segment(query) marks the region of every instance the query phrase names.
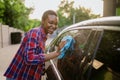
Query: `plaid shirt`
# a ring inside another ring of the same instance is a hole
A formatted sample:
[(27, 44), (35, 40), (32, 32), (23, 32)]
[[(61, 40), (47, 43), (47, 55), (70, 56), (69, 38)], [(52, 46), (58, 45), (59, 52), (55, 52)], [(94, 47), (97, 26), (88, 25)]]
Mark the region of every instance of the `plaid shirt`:
[(40, 28), (36, 28), (31, 30), (27, 33), (26, 33), (24, 38), (20, 46), (20, 47), (17, 52), (10, 65), (6, 71), (4, 75), (5, 76), (8, 78), (11, 78), (17, 80), (41, 80), (41, 76), (45, 67), (45, 62), (43, 52), (44, 54), (45, 48), (45, 42), (47, 38), (43, 28), (41, 26)]

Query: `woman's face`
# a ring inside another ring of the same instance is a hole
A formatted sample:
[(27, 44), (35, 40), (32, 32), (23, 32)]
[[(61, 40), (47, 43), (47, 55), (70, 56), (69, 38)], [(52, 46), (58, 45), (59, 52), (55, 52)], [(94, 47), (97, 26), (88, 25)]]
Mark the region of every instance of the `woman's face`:
[(43, 20), (43, 24), (46, 34), (51, 34), (57, 29), (58, 25), (58, 20), (57, 16), (53, 15), (48, 15), (48, 17), (44, 22)]

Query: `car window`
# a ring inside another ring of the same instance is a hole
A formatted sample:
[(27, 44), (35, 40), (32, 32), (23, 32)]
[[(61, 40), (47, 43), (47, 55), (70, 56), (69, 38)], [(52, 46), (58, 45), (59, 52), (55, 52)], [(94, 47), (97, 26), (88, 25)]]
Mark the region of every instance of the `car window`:
[(120, 61), (119, 63), (120, 59), (120, 32), (116, 31), (104, 31), (104, 33), (98, 49), (97, 52), (95, 59), (96, 60), (98, 61), (94, 64), (99, 68), (97, 68), (93, 67), (92, 72), (91, 79), (89, 80), (120, 80)]
[(50, 45), (49, 50), (50, 52), (55, 50), (55, 47), (58, 46), (58, 45), (64, 36), (70, 35), (71, 36), (76, 40), (76, 42), (75, 40), (76, 44), (78, 44), (78, 47), (81, 48), (82, 51), (84, 51), (85, 47), (86, 44), (87, 46), (87, 41), (90, 36), (90, 35), (92, 31), (88, 29), (89, 30), (85, 29), (87, 30), (71, 30), (64, 33), (58, 38), (57, 39), (55, 42), (54, 41), (52, 45)]
[(88, 45), (87, 42), (89, 39), (90, 35), (92, 32), (92, 30), (87, 29), (85, 30), (74, 30), (66, 32), (62, 37), (68, 35), (74, 36), (73, 37), (75, 40), (75, 48), (74, 46), (75, 50), (73, 51), (68, 51), (66, 52), (66, 56), (62, 59), (58, 60), (57, 65), (58, 69), (65, 80), (75, 80), (80, 77), (79, 76), (80, 73), (79, 73), (81, 65), (80, 64), (84, 57), (85, 56), (84, 51), (85, 47)]
[[(100, 32), (95, 30), (89, 29), (81, 29), (83, 30), (76, 29), (78, 30), (74, 30), (68, 31), (64, 33), (57, 39), (55, 43), (50, 46), (50, 51), (55, 50), (56, 45), (58, 45), (63, 37), (67, 35), (71, 35), (75, 40), (75, 49), (74, 51), (70, 51), (66, 52), (70, 54), (66, 54), (68, 55), (67, 56), (60, 60), (56, 59), (58, 58), (54, 59), (53, 60), (53, 61), (56, 66), (57, 68), (58, 66), (58, 70), (65, 80), (69, 79), (70, 80), (74, 80), (72, 79), (76, 80), (77, 78), (79, 79), (81, 78), (81, 74), (82, 75), (86, 72), (88, 67), (91, 63), (91, 59), (93, 55), (96, 44), (99, 38)], [(72, 56), (70, 55), (72, 53), (73, 54)]]
[(79, 45), (77, 46), (83, 50), (90, 35), (91, 31), (92, 30), (70, 30), (72, 31), (68, 31), (62, 35), (61, 36), (58, 41), (57, 44), (59, 44), (59, 43), (63, 37), (67, 35), (71, 35), (75, 40), (75, 42)]
[(94, 58), (96, 53), (97, 47), (98, 46), (102, 36), (103, 32), (103, 30), (101, 29), (93, 29), (90, 37), (89, 38), (88, 42), (87, 40), (87, 45), (84, 50), (85, 50), (84, 53), (85, 57), (84, 55), (83, 61), (82, 59), (80, 66), (81, 65), (80, 69), (81, 71), (80, 72), (82, 73), (78, 76), (82, 76), (80, 77), (85, 80), (89, 80), (89, 77), (91, 73), (91, 68), (93, 61)]

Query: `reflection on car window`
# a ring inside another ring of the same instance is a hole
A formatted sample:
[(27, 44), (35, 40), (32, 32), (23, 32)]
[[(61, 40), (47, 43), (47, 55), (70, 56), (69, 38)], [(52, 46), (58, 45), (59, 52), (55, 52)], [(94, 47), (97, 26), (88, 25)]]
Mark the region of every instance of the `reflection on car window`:
[(75, 39), (77, 44), (79, 45), (77, 46), (83, 49), (89, 36), (90, 32), (90, 30), (84, 30), (86, 31), (82, 30), (71, 30), (73, 31), (69, 31), (63, 34), (59, 39), (57, 44), (59, 44), (59, 43), (64, 36), (69, 35), (73, 36)]
[(105, 32), (103, 37), (102, 40), (101, 44), (98, 50), (97, 57), (96, 58), (103, 62), (108, 66), (112, 68), (114, 70), (120, 73), (120, 64), (118, 64), (120, 60), (120, 32), (114, 32), (109, 31)]
[[(58, 68), (58, 69), (65, 80), (74, 80), (82, 78), (78, 75), (80, 75), (80, 71), (83, 71), (82, 70), (82, 69), (80, 70), (80, 66), (81, 67), (85, 67), (80, 65), (85, 65), (80, 63), (83, 59), (84, 58), (85, 60), (84, 50), (88, 44), (87, 42), (89, 39), (90, 35), (92, 31), (88, 29), (89, 30), (75, 30), (69, 31), (65, 33), (62, 35), (61, 36), (57, 42), (56, 44), (60, 44), (59, 43), (63, 37), (67, 35), (71, 35), (75, 40), (75, 42), (74, 51), (69, 51), (69, 49), (66, 53), (66, 56), (62, 59), (59, 60), (55, 59), (54, 58), (54, 62)], [(72, 52), (72, 56), (71, 54)]]
[(103, 64), (100, 68), (96, 69), (93, 68), (92, 73), (93, 73), (91, 77), (91, 80), (99, 80), (97, 79), (104, 80), (120, 80), (120, 61), (119, 63), (120, 59), (120, 32), (114, 31), (105, 31), (103, 35), (103, 37), (101, 41), (100, 45), (97, 51), (97, 54), (95, 59), (101, 63)]
[(83, 50), (85, 46), (88, 39), (89, 35), (91, 32), (91, 30), (71, 30), (73, 31), (69, 31), (61, 35), (57, 41), (56, 39), (56, 42), (50, 46), (49, 52), (50, 51), (54, 51), (56, 46), (58, 45), (64, 36), (69, 35), (73, 37), (76, 41), (75, 41), (77, 45), (76, 44), (77, 47), (75, 48), (79, 47), (77, 48), (81, 48), (82, 51), (85, 51)]

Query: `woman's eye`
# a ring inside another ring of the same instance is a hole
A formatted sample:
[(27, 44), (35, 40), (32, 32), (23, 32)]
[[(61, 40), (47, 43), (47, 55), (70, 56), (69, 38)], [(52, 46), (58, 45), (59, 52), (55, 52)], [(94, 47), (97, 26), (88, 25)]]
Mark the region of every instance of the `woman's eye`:
[(48, 22), (49, 24), (53, 24), (53, 22)]
[(49, 22), (47, 23), (56, 25), (58, 24), (53, 22)]

